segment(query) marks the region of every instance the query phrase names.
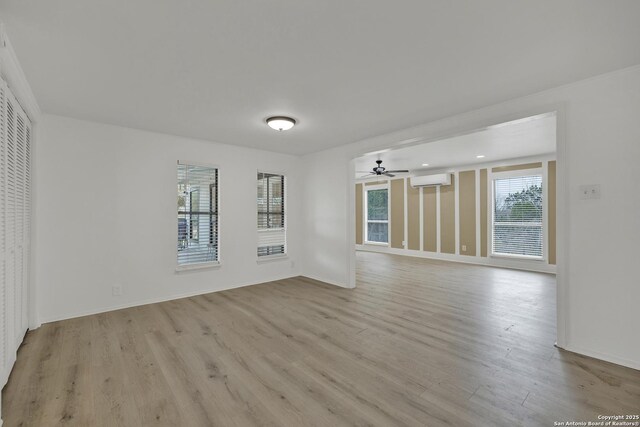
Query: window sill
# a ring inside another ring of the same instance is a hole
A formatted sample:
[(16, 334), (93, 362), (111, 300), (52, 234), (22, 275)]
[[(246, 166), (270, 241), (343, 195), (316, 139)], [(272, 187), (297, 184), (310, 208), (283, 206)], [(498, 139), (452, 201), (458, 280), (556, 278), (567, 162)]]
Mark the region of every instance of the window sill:
[(373, 242), (365, 241), (364, 243), (365, 245), (382, 246), (389, 246), (389, 243), (381, 242)]
[(180, 265), (176, 267), (175, 271), (178, 272), (197, 270), (208, 269), (216, 269), (221, 267), (221, 263), (218, 261), (211, 262), (192, 264), (184, 265)]
[(279, 254), (275, 255), (268, 255), (260, 257), (259, 256), (255, 263), (260, 264), (285, 260), (289, 259), (289, 258), (287, 254)]
[(546, 261), (544, 257), (530, 256), (525, 255), (505, 254), (495, 254), (495, 253), (490, 255), (492, 259), (493, 258), (511, 259), (515, 260), (534, 261)]

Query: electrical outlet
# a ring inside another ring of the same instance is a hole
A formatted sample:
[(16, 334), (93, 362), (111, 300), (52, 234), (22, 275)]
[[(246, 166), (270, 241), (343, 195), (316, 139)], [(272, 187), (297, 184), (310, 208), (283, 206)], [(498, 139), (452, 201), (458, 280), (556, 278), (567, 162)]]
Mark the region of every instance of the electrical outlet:
[(467, 251), (467, 247), (466, 245), (462, 245), (462, 251), (465, 252)]
[(406, 245), (406, 241), (403, 240), (402, 242), (402, 246), (405, 247)]
[(600, 199), (601, 195), (600, 185), (582, 185), (579, 187), (580, 195), (580, 199), (586, 200), (589, 199)]
[(113, 285), (112, 288), (112, 295), (115, 296), (122, 296), (122, 286), (120, 285)]

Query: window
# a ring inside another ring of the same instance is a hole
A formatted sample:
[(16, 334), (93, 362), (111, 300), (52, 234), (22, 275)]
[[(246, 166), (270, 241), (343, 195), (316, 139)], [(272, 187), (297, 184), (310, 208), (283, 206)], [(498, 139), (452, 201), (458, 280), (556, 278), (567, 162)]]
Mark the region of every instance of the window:
[(178, 266), (216, 262), (219, 261), (218, 236), (218, 169), (211, 167), (191, 165), (179, 163), (177, 169), (177, 243), (178, 249), (177, 258)]
[(286, 253), (285, 188), (285, 177), (281, 175), (258, 172), (257, 177), (257, 216), (258, 242), (257, 253), (258, 257), (273, 255), (282, 255)]
[(388, 200), (388, 188), (380, 188), (376, 186), (365, 190), (366, 194), (366, 242), (371, 243), (388, 243), (388, 219), (389, 215)]
[(493, 253), (497, 255), (504, 255), (539, 258), (543, 257), (543, 202), (542, 175), (529, 175), (527, 176), (516, 176), (494, 179), (494, 208), (492, 233)]

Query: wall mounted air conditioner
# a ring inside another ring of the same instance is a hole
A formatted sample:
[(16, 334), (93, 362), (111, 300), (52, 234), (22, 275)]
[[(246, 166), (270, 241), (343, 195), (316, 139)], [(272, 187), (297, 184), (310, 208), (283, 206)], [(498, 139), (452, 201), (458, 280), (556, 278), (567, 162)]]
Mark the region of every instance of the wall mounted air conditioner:
[(437, 186), (442, 185), (451, 185), (451, 173), (443, 173), (439, 174), (421, 176), (411, 177), (410, 180), (410, 185), (415, 188), (416, 187)]

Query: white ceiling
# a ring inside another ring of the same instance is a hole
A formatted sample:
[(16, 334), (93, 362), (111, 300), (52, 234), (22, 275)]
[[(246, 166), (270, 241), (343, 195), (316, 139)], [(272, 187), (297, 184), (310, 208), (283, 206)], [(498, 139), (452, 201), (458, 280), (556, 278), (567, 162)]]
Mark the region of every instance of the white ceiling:
[[(640, 0), (538, 0), (534, 1), (492, 0), (475, 1), (419, 0), (390, 1), (298, 0), (194, 0), (190, 1), (126, 0), (0, 0), (0, 15), (39, 102), (45, 112), (179, 135), (296, 154), (307, 153), (404, 128), (621, 68), (640, 63)], [(299, 119), (299, 126), (285, 133), (277, 133), (263, 123), (267, 116), (285, 114)]]
[[(547, 114), (505, 123), (467, 134), (380, 153), (374, 153), (355, 159), (355, 171), (370, 171), (375, 165), (377, 159), (383, 160), (382, 166), (389, 170), (408, 169), (413, 174), (422, 174), (460, 166), (498, 162), (510, 159), (551, 154), (556, 152), (556, 114)], [(362, 177), (364, 173), (356, 173), (357, 178)], [(479, 159), (479, 155), (485, 156)], [(424, 163), (430, 165), (425, 167)]]

